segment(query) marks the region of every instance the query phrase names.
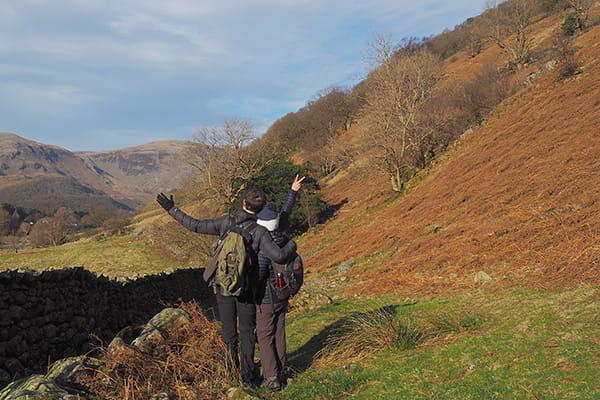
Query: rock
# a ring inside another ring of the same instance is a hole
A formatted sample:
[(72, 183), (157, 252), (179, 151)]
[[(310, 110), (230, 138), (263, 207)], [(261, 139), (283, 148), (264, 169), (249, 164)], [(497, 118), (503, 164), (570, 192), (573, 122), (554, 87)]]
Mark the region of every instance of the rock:
[(25, 369), (18, 359), (14, 358), (6, 358), (4, 361), (4, 366), (11, 374), (16, 375), (19, 373), (23, 372)]
[(48, 324), (42, 328), (43, 333), (45, 338), (50, 339), (55, 338), (58, 332), (58, 328), (53, 324)]
[(485, 272), (483, 271), (479, 271), (479, 272), (475, 274), (474, 281), (474, 283), (478, 285), (482, 285), (492, 280), (492, 277)]
[(326, 305), (333, 303), (332, 298), (324, 294), (320, 293), (315, 294), (315, 295), (303, 293), (302, 295), (292, 298), (290, 305), (293, 309), (301, 309), (314, 310)]
[(186, 323), (190, 322), (190, 317), (186, 312), (180, 309), (172, 308), (165, 308), (153, 317), (145, 326), (141, 334), (130, 344), (134, 347), (143, 352), (148, 352), (167, 337), (167, 329), (173, 327), (180, 326)]
[(12, 321), (21, 321), (27, 313), (27, 312), (24, 308), (17, 305), (14, 305), (9, 308), (8, 314), (9, 312), (9, 316)]
[(170, 400), (170, 398), (168, 394), (166, 393), (159, 393), (152, 396), (151, 396), (150, 400)]
[(13, 382), (0, 391), (0, 400), (76, 400), (78, 395), (71, 395), (65, 390), (59, 387), (56, 383), (44, 376), (40, 375), (35, 375)]
[(6, 383), (11, 381), (11, 374), (10, 374), (5, 370), (2, 368), (0, 368), (0, 387), (1, 387)]
[(17, 336), (14, 336), (9, 340), (7, 344), (6, 353), (10, 356), (17, 356), (26, 350), (26, 344), (24, 340), (20, 335), (15, 335)]
[(143, 327), (139, 327), (127, 326), (117, 333), (117, 334), (109, 344), (107, 349), (109, 353), (129, 353), (135, 351), (129, 344), (142, 332)]
[(347, 260), (349, 261), (344, 261), (338, 264), (338, 274), (341, 275), (347, 273), (352, 267), (354, 265), (354, 261), (352, 260)]
[(0, 316), (0, 327), (3, 327), (11, 325), (11, 320), (8, 314), (9, 313), (1, 313)]
[(229, 389), (228, 389), (226, 393), (226, 399), (229, 400), (259, 400), (258, 398), (251, 395), (245, 391), (241, 388), (237, 387), (233, 387)]
[(88, 376), (90, 371), (99, 368), (102, 364), (100, 360), (91, 357), (81, 356), (76, 357), (71, 357), (59, 360), (53, 363), (49, 371), (46, 375), (47, 378), (62, 386), (78, 386), (76, 383), (77, 378)]

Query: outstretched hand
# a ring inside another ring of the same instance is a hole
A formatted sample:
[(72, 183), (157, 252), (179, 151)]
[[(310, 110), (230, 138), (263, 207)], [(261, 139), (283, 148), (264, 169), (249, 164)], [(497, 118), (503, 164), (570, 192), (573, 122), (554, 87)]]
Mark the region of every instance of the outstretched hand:
[(295, 177), (294, 181), (292, 184), (292, 185), (291, 189), (297, 192), (301, 187), (302, 185), (302, 183), (306, 177), (307, 176), (304, 176), (300, 178), (298, 174)]
[(164, 208), (167, 212), (174, 207), (174, 203), (173, 196), (167, 197), (164, 193), (160, 193), (159, 195), (158, 193), (156, 200), (160, 205), (163, 209)]

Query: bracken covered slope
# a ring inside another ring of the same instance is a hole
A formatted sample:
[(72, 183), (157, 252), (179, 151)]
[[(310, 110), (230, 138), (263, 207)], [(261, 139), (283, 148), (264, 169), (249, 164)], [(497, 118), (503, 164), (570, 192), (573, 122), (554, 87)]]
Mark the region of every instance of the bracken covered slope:
[[(485, 285), (500, 288), (523, 285), (554, 289), (587, 283), (600, 284), (600, 26), (576, 39), (580, 49), (577, 55), (584, 73), (565, 80), (558, 80), (556, 71), (551, 71), (503, 103), (481, 128), (462, 137), (443, 159), (433, 166), (422, 184), (405, 196), (395, 199), (384, 176), (363, 166), (361, 172), (337, 177), (324, 187), (328, 201), (341, 206), (335, 219), (307, 234), (300, 240), (308, 271), (320, 272), (335, 267), (339, 262), (353, 260), (354, 264), (348, 275), (354, 278), (350, 293), (372, 294), (393, 292), (403, 295), (436, 296), (470, 290), (477, 285), (475, 275), (482, 270), (493, 279)], [(496, 50), (490, 49), (469, 61), (466, 57), (448, 69), (464, 74)], [(539, 44), (551, 30), (561, 29), (557, 21), (542, 21), (537, 27)]]

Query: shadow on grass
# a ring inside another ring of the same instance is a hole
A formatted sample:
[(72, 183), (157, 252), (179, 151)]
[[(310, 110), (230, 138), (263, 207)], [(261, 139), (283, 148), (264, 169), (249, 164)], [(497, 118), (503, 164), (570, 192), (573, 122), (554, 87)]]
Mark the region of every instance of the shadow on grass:
[(315, 335), (299, 348), (287, 355), (287, 362), (290, 368), (298, 373), (303, 372), (310, 368), (314, 361), (316, 356), (330, 343), (337, 338), (339, 338), (349, 333), (351, 329), (351, 321), (363, 320), (370, 316), (380, 315), (384, 313), (392, 314), (396, 314), (399, 307), (407, 306), (412, 304), (405, 304), (401, 305), (387, 305), (371, 311), (365, 312), (354, 312), (337, 320), (323, 328), (319, 333)]

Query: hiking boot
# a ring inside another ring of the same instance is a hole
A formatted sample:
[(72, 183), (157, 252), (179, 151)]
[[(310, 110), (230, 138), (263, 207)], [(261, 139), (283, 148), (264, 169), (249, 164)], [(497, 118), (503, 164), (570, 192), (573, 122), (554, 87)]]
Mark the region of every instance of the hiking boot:
[(281, 390), (281, 385), (279, 380), (277, 376), (266, 378), (265, 378), (261, 384), (260, 386), (261, 388), (265, 388), (273, 392)]

